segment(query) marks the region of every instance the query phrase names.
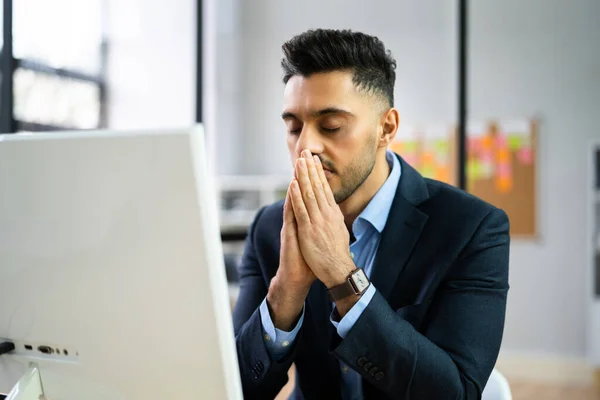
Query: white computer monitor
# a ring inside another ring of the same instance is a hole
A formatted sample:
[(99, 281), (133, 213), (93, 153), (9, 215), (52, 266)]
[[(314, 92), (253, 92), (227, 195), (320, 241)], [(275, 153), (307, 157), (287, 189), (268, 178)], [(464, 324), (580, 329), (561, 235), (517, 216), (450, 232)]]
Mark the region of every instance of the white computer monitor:
[(9, 340), (15, 343), (16, 351), (0, 357), (0, 393), (8, 393), (32, 366), (38, 368), (45, 396), (48, 400), (151, 399), (242, 399), (241, 389), (219, 229), (215, 190), (208, 173), (203, 133), (200, 125), (190, 129), (149, 132), (67, 132), (0, 136), (0, 341)]

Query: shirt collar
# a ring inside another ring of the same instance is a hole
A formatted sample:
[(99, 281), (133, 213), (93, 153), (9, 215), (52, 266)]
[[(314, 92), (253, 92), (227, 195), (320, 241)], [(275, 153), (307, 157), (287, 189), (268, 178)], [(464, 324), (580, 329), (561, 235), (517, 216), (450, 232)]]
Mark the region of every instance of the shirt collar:
[(399, 161), (393, 152), (387, 149), (386, 156), (386, 160), (391, 167), (391, 171), (387, 179), (365, 208), (357, 218), (353, 224), (353, 231), (357, 240), (363, 235), (365, 227), (360, 221), (364, 221), (368, 222), (381, 234), (387, 221), (394, 197), (395, 197), (401, 174), (401, 166)]

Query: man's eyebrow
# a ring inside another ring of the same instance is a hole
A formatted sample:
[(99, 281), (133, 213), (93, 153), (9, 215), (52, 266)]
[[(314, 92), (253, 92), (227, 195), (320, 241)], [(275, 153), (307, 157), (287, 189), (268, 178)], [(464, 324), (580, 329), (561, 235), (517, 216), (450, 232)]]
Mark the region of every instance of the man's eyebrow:
[(290, 112), (283, 112), (281, 116), (283, 120), (290, 119), (294, 119), (298, 120), (297, 116), (294, 114)]
[[(328, 107), (314, 112), (313, 111), (312, 116), (316, 118), (326, 115), (336, 114), (340, 114), (350, 116), (354, 114), (347, 110), (335, 107)], [(283, 112), (281, 116), (283, 120), (288, 119), (295, 119), (300, 120), (294, 113), (290, 112)]]
[(313, 113), (313, 117), (318, 117), (326, 115), (335, 114), (349, 115), (353, 115), (350, 111), (339, 108), (333, 107), (330, 107), (319, 110)]

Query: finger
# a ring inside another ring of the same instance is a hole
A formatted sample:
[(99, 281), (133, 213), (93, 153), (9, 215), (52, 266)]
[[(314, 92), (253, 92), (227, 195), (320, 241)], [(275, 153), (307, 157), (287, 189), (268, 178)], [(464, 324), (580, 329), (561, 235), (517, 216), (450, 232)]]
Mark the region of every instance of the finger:
[(283, 225), (281, 231), (281, 237), (282, 241), (289, 239), (296, 239), (296, 221), (294, 215), (291, 197), (292, 188), (290, 183), (286, 197), (284, 205), (283, 216)]
[(294, 216), (299, 228), (304, 227), (310, 225), (310, 217), (304, 201), (298, 181), (294, 179), (292, 183), (291, 197)]
[(326, 176), (320, 159), (318, 156), (314, 156), (317, 171), (320, 179), (322, 183), (323, 190), (328, 203), (331, 207), (336, 204), (334, 196)]
[(295, 220), (291, 202), (291, 200), (292, 184), (290, 182), (286, 196), (284, 204), (284, 214), (283, 218), (285, 223), (291, 223), (295, 224)]
[(319, 158), (317, 156), (313, 156), (307, 149), (303, 154), (306, 160), (308, 171), (309, 178), (315, 195), (316, 200), (320, 210), (324, 210), (328, 203), (327, 199), (325, 195), (323, 185), (318, 173), (317, 168), (315, 162), (315, 158)]
[(312, 219), (317, 217), (320, 211), (310, 179), (308, 173), (307, 161), (304, 157), (300, 157), (297, 161), (297, 169), (296, 173), (297, 177), (297, 182), (307, 211)]

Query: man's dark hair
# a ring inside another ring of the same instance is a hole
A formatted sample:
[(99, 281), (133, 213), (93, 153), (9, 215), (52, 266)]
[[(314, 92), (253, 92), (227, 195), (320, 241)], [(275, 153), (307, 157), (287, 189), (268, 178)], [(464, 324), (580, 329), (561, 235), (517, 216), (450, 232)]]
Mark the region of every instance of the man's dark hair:
[(376, 37), (362, 33), (345, 30), (318, 29), (308, 31), (294, 37), (282, 45), (284, 56), (281, 63), (284, 71), (283, 83), (287, 83), (292, 76), (299, 75), (306, 77), (316, 73), (343, 70), (353, 71), (353, 81), (357, 88), (383, 96), (388, 102), (391, 108), (394, 103), (394, 92), (396, 62), (389, 51), (386, 51), (384, 44)]

